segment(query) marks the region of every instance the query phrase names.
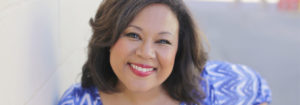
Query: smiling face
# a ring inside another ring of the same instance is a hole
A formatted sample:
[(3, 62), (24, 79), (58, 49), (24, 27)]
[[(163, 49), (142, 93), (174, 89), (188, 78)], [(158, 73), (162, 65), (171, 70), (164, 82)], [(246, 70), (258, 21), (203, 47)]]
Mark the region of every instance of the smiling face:
[(178, 46), (178, 38), (179, 24), (177, 19), (175, 15), (167, 5), (159, 4), (151, 4), (140, 11), (137, 15), (120, 36), (116, 43), (111, 47), (110, 52), (110, 63), (113, 70), (119, 80), (118, 85), (119, 86), (129, 90), (139, 92), (148, 91), (155, 88), (160, 88), (163, 82), (168, 78), (171, 73), (173, 69), (176, 54)]

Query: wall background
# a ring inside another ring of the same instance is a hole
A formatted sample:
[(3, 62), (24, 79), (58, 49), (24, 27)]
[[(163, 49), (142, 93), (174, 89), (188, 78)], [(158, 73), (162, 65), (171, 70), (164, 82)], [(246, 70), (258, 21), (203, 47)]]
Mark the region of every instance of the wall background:
[(81, 68), (86, 58), (86, 48), (91, 32), (88, 22), (91, 17), (93, 17), (101, 0), (91, 0), (87, 1), (77, 0), (0, 0), (0, 59), (0, 80), (1, 84), (0, 89), (0, 102), (4, 105), (56, 105), (59, 98), (68, 87), (72, 84), (80, 81), (80, 76)]
[[(89, 19), (94, 16), (101, 0), (91, 0), (87, 1), (77, 0), (0, 0), (0, 80), (1, 84), (0, 89), (0, 102), (4, 105), (55, 105), (65, 90), (71, 85), (80, 81), (80, 76), (81, 68), (86, 59), (86, 47), (91, 34), (91, 30), (88, 24)], [(249, 66), (257, 71), (268, 81), (273, 93), (273, 100), (272, 105), (295, 105), (300, 104), (297, 99), (300, 97), (300, 84), (299, 80), (300, 72), (300, 37), (300, 16), (298, 11), (278, 11), (276, 4), (277, 0), (267, 0), (269, 3), (265, 5), (259, 4), (260, 0), (243, 0), (239, 3), (234, 3), (233, 0), (217, 0), (220, 2), (207, 2), (204, 0), (186, 0), (187, 4), (190, 8), (196, 19), (203, 33), (207, 35), (211, 47), (210, 54), (210, 58), (214, 60), (220, 60), (249, 65)]]

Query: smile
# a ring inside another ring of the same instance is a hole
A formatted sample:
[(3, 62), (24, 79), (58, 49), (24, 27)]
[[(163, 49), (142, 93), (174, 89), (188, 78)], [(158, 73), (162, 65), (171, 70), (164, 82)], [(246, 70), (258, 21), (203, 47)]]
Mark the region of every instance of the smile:
[(137, 70), (142, 72), (146, 72), (154, 70), (154, 68), (146, 68), (140, 67), (136, 65), (132, 64), (130, 64), (130, 66)]
[(151, 74), (157, 69), (153, 67), (148, 65), (140, 64), (135, 64), (129, 63), (130, 68), (134, 74), (141, 77), (145, 77), (150, 75)]

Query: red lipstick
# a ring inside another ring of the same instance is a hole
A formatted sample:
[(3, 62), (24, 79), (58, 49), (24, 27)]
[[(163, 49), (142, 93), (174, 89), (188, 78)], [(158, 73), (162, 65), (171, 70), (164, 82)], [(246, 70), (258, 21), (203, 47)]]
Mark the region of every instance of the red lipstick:
[[(153, 73), (155, 69), (151, 66), (143, 64), (128, 64), (132, 72), (136, 75), (141, 77), (145, 77), (151, 75)], [(151, 69), (152, 67), (152, 70), (148, 71), (143, 71), (135, 69), (137, 68), (131, 67), (133, 66), (131, 65), (136, 66), (140, 68), (147, 69)]]

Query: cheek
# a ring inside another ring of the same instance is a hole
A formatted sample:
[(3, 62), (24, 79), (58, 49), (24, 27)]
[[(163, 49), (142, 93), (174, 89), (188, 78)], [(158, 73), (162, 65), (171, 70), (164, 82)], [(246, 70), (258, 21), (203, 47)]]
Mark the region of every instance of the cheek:
[(163, 48), (165, 49), (161, 49), (157, 52), (158, 54), (158, 59), (162, 69), (163, 69), (164, 72), (171, 72), (173, 68), (175, 60), (176, 52), (177, 52), (177, 48)]
[(110, 63), (114, 71), (118, 70), (122, 70), (124, 67), (125, 64), (126, 66), (127, 60), (134, 50), (133, 51), (134, 47), (134, 46), (127, 41), (121, 38), (111, 47), (110, 52)]

